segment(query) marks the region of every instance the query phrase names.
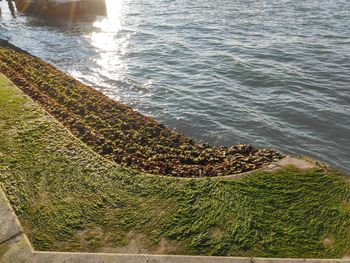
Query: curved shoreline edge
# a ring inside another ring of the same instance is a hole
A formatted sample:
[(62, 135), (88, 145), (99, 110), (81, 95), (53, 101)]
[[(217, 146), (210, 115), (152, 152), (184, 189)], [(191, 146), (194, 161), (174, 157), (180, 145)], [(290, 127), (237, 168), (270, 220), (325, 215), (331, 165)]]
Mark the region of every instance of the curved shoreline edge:
[(111, 99), (91, 87), (84, 84), (64, 73), (38, 58), (4, 41), (0, 41), (0, 71), (5, 75), (36, 102), (57, 119), (75, 135), (98, 153), (115, 162), (147, 173), (179, 177), (204, 177), (223, 176), (255, 170), (281, 159), (285, 156), (276, 150), (265, 148), (259, 149), (247, 144), (234, 145), (230, 147), (213, 147), (207, 144), (199, 143), (166, 127), (154, 119), (141, 114), (127, 106)]

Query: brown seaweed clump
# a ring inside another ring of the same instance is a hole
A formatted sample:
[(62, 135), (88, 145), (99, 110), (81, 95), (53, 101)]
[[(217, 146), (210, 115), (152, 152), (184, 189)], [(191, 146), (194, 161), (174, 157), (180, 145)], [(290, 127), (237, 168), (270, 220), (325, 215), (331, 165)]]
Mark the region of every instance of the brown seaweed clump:
[(115, 162), (124, 165), (153, 174), (185, 177), (221, 176), (254, 170), (272, 162), (280, 159), (284, 156), (276, 150), (268, 149), (259, 149), (247, 144), (235, 145), (231, 147), (213, 147), (209, 145), (197, 143), (193, 140), (166, 127), (152, 118), (145, 116), (125, 105), (111, 99), (94, 89), (82, 83), (38, 58), (7, 45), (0, 46), (0, 71), (4, 74), (24, 92), (43, 107), (66, 127), (76, 136), (98, 153)]

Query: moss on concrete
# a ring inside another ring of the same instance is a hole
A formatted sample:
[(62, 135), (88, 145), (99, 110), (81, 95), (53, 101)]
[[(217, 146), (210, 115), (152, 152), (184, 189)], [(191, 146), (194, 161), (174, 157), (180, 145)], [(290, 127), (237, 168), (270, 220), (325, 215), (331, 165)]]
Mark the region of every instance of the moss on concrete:
[(127, 252), (128, 244), (136, 244), (140, 252), (213, 255), (292, 257), (342, 257), (350, 247), (350, 193), (346, 175), (337, 171), (312, 169), (304, 170), (289, 167), (273, 172), (257, 172), (237, 180), (230, 180), (222, 178), (191, 179), (151, 176), (129, 169), (123, 168), (96, 154), (3, 77), (0, 77), (0, 182), (23, 225), (27, 234), (37, 250), (91, 251)]

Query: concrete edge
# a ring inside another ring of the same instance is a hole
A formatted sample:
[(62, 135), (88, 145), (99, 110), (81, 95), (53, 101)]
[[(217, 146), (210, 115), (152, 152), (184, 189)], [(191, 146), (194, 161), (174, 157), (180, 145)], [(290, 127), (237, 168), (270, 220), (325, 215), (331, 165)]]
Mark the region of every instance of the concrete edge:
[(0, 190), (0, 216), (1, 214), (0, 223), (0, 244), (4, 243), (13, 238), (23, 233), (23, 230), (6, 196), (4, 192)]
[(81, 262), (88, 263), (104, 263), (108, 262), (113, 263), (288, 263), (350, 263), (350, 259), (313, 259), (291, 258), (261, 258), (239, 257), (196, 256), (176, 255), (162, 255), (140, 254), (126, 254), (104, 253), (90, 253), (68, 252), (53, 252), (35, 251), (32, 246), (22, 227), (5, 194), (0, 186), (0, 263), (15, 263), (19, 262), (26, 263), (61, 263), (68, 262), (77, 263)]
[(303, 170), (318, 168), (324, 169), (328, 167), (326, 164), (317, 161), (312, 159), (313, 158), (308, 158), (300, 156), (289, 155), (285, 155), (281, 160), (274, 162), (272, 162), (260, 168), (251, 171), (240, 173), (229, 175), (212, 177), (210, 178), (227, 179), (239, 179), (248, 175), (255, 174), (253, 173), (260, 172), (271, 172), (276, 171), (290, 165), (300, 169)]

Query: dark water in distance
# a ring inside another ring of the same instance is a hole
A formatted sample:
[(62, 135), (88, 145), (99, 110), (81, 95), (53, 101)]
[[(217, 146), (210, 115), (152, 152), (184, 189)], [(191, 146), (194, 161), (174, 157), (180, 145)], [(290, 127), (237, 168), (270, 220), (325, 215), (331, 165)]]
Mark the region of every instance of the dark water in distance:
[(109, 16), (70, 22), (65, 20), (46, 21), (33, 17), (18, 16), (12, 19), (5, 2), (1, 2), (0, 37), (40, 57), (118, 100), (128, 104), (145, 114), (153, 116), (165, 124), (199, 140), (218, 145), (228, 145), (242, 142), (260, 146), (270, 146), (287, 153), (313, 156), (350, 172), (350, 0), (310, 0), (306, 1), (276, 0), (108, 0)]

